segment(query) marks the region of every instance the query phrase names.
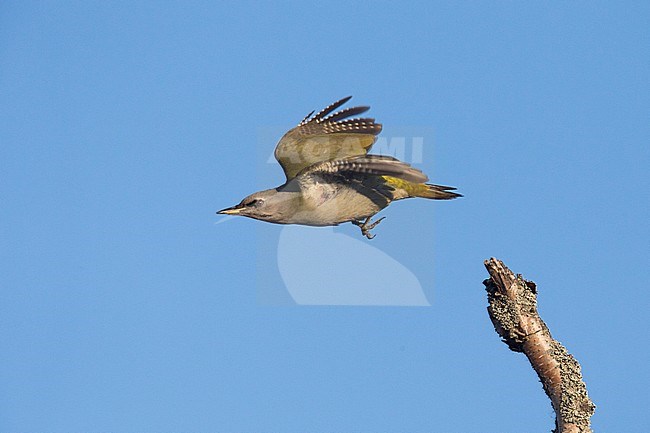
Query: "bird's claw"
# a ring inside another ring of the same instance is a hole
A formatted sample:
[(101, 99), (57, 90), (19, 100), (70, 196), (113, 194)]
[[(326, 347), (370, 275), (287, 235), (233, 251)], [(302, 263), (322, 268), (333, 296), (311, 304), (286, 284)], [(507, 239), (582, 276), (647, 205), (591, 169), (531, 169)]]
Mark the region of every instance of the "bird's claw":
[(369, 225), (371, 217), (367, 217), (363, 222), (355, 220), (351, 221), (353, 224), (358, 226), (361, 230), (363, 236), (367, 237), (369, 240), (374, 238), (376, 236), (369, 232), (380, 223), (386, 217), (382, 217), (370, 224)]

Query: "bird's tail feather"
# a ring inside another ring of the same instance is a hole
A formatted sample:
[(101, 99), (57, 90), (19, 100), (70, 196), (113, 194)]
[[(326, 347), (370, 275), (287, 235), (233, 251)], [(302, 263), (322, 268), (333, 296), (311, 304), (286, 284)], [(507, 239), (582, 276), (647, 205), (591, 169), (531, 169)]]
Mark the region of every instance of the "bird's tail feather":
[(447, 200), (462, 197), (462, 195), (455, 192), (456, 188), (452, 187), (432, 184), (419, 184), (415, 196), (415, 197), (419, 197), (431, 199), (442, 200)]
[(452, 191), (457, 189), (453, 187), (431, 184), (410, 182), (405, 180), (389, 176), (384, 176), (384, 178), (392, 187), (401, 192), (397, 194), (397, 198), (417, 197), (440, 200), (447, 200), (462, 197), (462, 195)]

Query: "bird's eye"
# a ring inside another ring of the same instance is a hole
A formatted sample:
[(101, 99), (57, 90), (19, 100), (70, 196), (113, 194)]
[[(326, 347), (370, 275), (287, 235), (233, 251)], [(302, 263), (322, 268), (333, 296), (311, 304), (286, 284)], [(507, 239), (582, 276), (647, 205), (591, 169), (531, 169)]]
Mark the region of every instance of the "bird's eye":
[(245, 203), (246, 208), (247, 207), (255, 207), (259, 205), (262, 201), (259, 199), (255, 199)]

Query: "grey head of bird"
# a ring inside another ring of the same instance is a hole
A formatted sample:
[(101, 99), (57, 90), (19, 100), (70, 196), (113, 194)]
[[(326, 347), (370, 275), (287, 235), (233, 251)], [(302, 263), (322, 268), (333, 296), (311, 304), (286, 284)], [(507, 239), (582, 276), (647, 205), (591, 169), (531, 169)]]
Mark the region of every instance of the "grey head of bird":
[(243, 216), (259, 220), (276, 223), (284, 223), (290, 220), (294, 212), (292, 204), (301, 198), (295, 192), (285, 191), (281, 191), (277, 188), (273, 188), (266, 190), (256, 192), (246, 197), (237, 205), (218, 211), (218, 214)]

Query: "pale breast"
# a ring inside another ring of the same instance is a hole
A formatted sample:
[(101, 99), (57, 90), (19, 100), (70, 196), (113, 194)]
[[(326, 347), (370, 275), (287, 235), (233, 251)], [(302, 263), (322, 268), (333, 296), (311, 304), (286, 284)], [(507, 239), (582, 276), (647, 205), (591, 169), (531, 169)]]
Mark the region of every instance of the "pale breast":
[(388, 205), (390, 201), (385, 197), (360, 185), (346, 185), (316, 182), (307, 192), (303, 192), (303, 205), (300, 212), (296, 212), (292, 219), (292, 223), (321, 226), (334, 225), (353, 220), (360, 220), (375, 214)]

